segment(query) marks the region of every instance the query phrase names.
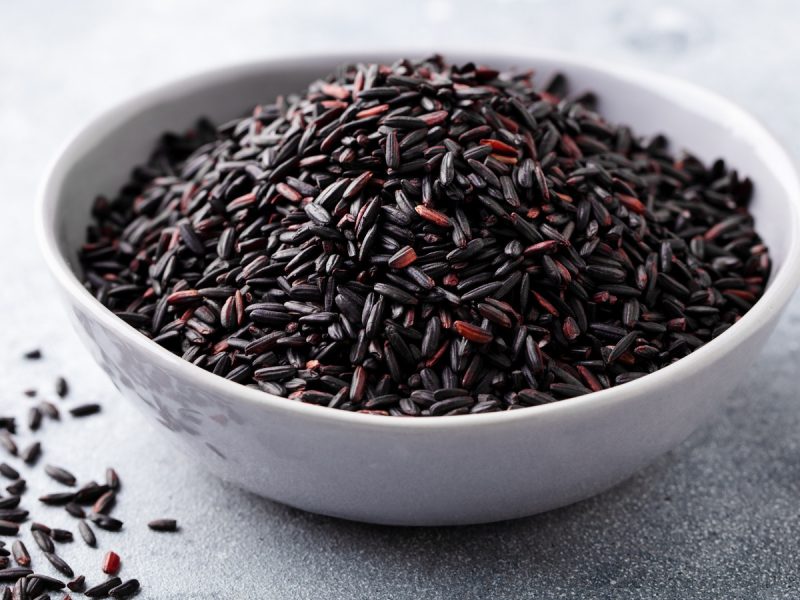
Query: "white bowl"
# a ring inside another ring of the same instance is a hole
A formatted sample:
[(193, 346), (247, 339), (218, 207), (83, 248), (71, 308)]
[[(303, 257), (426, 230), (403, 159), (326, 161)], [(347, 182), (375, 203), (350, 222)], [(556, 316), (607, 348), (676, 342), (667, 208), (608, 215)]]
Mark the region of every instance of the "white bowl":
[(543, 76), (556, 70), (565, 71), (574, 89), (594, 89), (600, 97), (599, 111), (613, 121), (630, 123), (639, 134), (666, 132), (675, 146), (689, 148), (706, 160), (721, 156), (757, 183), (752, 210), (775, 265), (767, 292), (736, 325), (686, 358), (655, 373), (622, 386), (542, 406), (495, 414), (409, 419), (358, 414), (290, 401), (233, 383), (189, 364), (146, 338), (102, 306), (81, 286), (76, 250), (82, 243), (93, 198), (99, 193), (114, 194), (132, 168), (146, 157), (161, 131), (183, 129), (203, 114), (220, 123), (243, 113), (254, 103), (268, 101), (278, 94), (302, 90), (307, 82), (346, 61), (392, 61), (397, 55), (319, 56), (258, 62), (212, 71), (139, 95), (97, 118), (66, 146), (50, 170), (39, 201), (38, 229), (44, 254), (87, 346), (122, 393), (163, 426), (165, 432), (216, 474), (258, 494), (306, 510), (349, 519), (386, 524), (427, 525), (480, 523), (525, 516), (581, 500), (613, 486), (682, 441), (717, 408), (752, 364), (800, 279), (800, 188), (797, 171), (781, 146), (756, 120), (721, 97), (684, 82), (649, 73), (541, 53), (528, 56), (448, 55), (455, 62), (474, 60), (499, 67), (532, 67)]

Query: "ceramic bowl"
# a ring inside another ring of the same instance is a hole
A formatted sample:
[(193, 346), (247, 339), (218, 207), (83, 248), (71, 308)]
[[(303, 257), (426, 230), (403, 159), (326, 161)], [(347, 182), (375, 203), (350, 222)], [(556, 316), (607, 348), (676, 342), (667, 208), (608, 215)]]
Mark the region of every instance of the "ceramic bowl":
[(140, 407), (176, 444), (219, 476), (267, 498), (310, 511), (365, 522), (410, 525), (469, 524), (521, 517), (572, 503), (608, 489), (681, 442), (722, 403), (751, 365), (800, 280), (800, 189), (797, 170), (777, 141), (753, 118), (723, 98), (688, 83), (637, 70), (549, 54), (515, 56), (450, 53), (453, 62), (476, 61), (500, 67), (534, 68), (541, 78), (556, 70), (566, 72), (574, 90), (594, 89), (600, 98), (599, 111), (611, 120), (630, 123), (641, 134), (666, 132), (676, 147), (687, 147), (708, 161), (720, 155), (757, 183), (752, 210), (775, 265), (768, 291), (740, 321), (716, 339), (680, 361), (634, 382), (585, 396), (516, 411), (491, 414), (410, 419), (352, 413), (290, 401), (233, 383), (200, 369), (161, 348), (109, 312), (81, 284), (76, 251), (83, 239), (92, 201), (98, 193), (114, 194), (135, 164), (142, 162), (163, 130), (183, 130), (202, 114), (219, 123), (242, 114), (252, 105), (295, 90), (344, 61), (393, 61), (395, 55), (317, 56), (271, 60), (210, 71), (134, 97), (91, 122), (64, 148), (47, 175), (38, 206), (38, 228), (44, 254), (73, 320), (91, 352), (125, 397)]

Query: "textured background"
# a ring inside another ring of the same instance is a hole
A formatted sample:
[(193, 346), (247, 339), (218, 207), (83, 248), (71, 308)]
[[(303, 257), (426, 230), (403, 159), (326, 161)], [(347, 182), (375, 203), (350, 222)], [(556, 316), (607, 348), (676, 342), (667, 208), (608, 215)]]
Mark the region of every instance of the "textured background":
[[(800, 302), (795, 302), (748, 377), (717, 420), (637, 476), (600, 497), (544, 515), (498, 525), (448, 529), (398, 529), (359, 525), (306, 514), (254, 497), (207, 476), (201, 467), (174, 452), (135, 410), (123, 402), (80, 345), (56, 300), (33, 238), (31, 205), (48, 161), (69, 134), (96, 113), (137, 90), (210, 66), (303, 50), (356, 49), (367, 47), (416, 48), (414, 55), (458, 45), (497, 50), (548, 47), (651, 68), (693, 80), (729, 96), (764, 120), (796, 155), (800, 155), (800, 41), (797, 34), (799, 2), (670, 2), (567, 0), (443, 0), (384, 3), (375, 1), (175, 2), (54, 2), (0, 2), (0, 329), (0, 414), (25, 414), (24, 388), (34, 386), (50, 397), (55, 374), (68, 374), (74, 391), (68, 402), (100, 401), (105, 415), (61, 424), (47, 423), (46, 461), (62, 464), (84, 479), (101, 477), (108, 463), (118, 467), (125, 486), (115, 514), (127, 522), (124, 533), (98, 535), (103, 549), (115, 548), (123, 557), (123, 575), (143, 580), (142, 598), (393, 598), (682, 598), (797, 598), (800, 585), (797, 557), (800, 552), (800, 407), (796, 396), (800, 325)], [(77, 542), (60, 547), (61, 554), (91, 581), (99, 580), (101, 555)], [(179, 536), (153, 535), (143, 523), (162, 514), (176, 516), (184, 529)], [(62, 510), (36, 509), (35, 516), (53, 525), (75, 527)], [(40, 475), (30, 475), (31, 496), (58, 487)], [(37, 364), (20, 360), (23, 349), (43, 347), (47, 358)], [(35, 563), (50, 572), (41, 555), (34, 554)]]

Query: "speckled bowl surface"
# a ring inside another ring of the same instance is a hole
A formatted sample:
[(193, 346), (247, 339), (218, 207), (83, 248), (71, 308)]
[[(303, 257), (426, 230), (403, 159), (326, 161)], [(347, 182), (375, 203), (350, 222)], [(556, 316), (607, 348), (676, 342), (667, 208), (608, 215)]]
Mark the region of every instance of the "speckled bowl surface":
[(623, 386), (543, 406), (494, 414), (408, 419), (352, 413), (290, 401), (227, 381), (180, 359), (147, 339), (103, 307), (82, 286), (76, 256), (88, 223), (91, 203), (98, 192), (113, 196), (132, 168), (146, 157), (162, 130), (183, 130), (202, 114), (220, 122), (243, 114), (253, 104), (304, 88), (307, 82), (346, 61), (392, 61), (401, 54), (302, 57), (263, 61), (208, 72), (144, 93), (108, 111), (83, 129), (59, 154), (41, 190), (37, 216), (42, 249), (71, 317), (93, 355), (122, 393), (159, 424), (167, 436), (218, 475), (266, 497), (309, 511), (367, 522), (409, 525), (434, 525), (480, 523), (525, 516), (575, 502), (613, 486), (683, 440), (718, 407), (750, 367), (800, 280), (800, 186), (795, 166), (775, 139), (753, 118), (723, 98), (692, 85), (650, 73), (551, 54), (517, 56), (447, 53), (452, 62), (476, 61), (500, 67), (534, 68), (542, 77), (556, 70), (565, 71), (574, 89), (592, 89), (600, 95), (599, 112), (611, 120), (631, 124), (639, 134), (666, 132), (676, 147), (687, 147), (706, 160), (721, 156), (757, 183), (752, 209), (775, 264), (768, 291), (735, 326), (688, 357), (664, 369)]

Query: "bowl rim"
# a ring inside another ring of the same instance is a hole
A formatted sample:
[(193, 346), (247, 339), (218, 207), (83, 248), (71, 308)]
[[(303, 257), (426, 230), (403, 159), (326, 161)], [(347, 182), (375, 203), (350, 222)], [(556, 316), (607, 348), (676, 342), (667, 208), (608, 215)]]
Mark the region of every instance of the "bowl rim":
[(562, 69), (580, 68), (668, 95), (673, 102), (677, 96), (697, 102), (704, 118), (712, 111), (737, 124), (737, 130), (771, 159), (769, 169), (786, 192), (789, 226), (788, 249), (782, 265), (775, 271), (764, 294), (742, 318), (727, 330), (682, 359), (634, 381), (607, 389), (519, 410), (425, 418), (399, 418), (347, 411), (294, 401), (236, 383), (202, 369), (161, 347), (116, 316), (89, 293), (60, 251), (57, 242), (55, 213), (60, 200), (64, 175), (73, 167), (75, 155), (142, 110), (152, 109), (160, 99), (189, 88), (227, 81), (261, 72), (273, 75), (294, 67), (368, 60), (392, 61), (401, 56), (425, 54), (414, 47), (394, 52), (390, 49), (323, 53), (295, 53), (219, 66), (170, 80), (129, 96), (85, 122), (57, 151), (38, 190), (35, 209), (35, 227), (39, 245), (49, 270), (70, 298), (111, 330), (181, 377), (189, 379), (224, 397), (233, 397), (268, 409), (286, 411), (295, 417), (377, 428), (399, 428), (448, 429), (476, 426), (481, 427), (593, 409), (629, 401), (709, 366), (726, 344), (733, 345), (750, 337), (769, 321), (770, 314), (787, 303), (800, 282), (800, 175), (786, 148), (759, 120), (733, 102), (696, 84), (636, 67), (615, 65), (591, 58), (547, 50), (496, 52), (477, 52), (468, 49), (444, 48), (442, 54), (455, 62), (465, 61), (471, 55), (488, 64), (493, 60), (542, 61), (558, 64)]

